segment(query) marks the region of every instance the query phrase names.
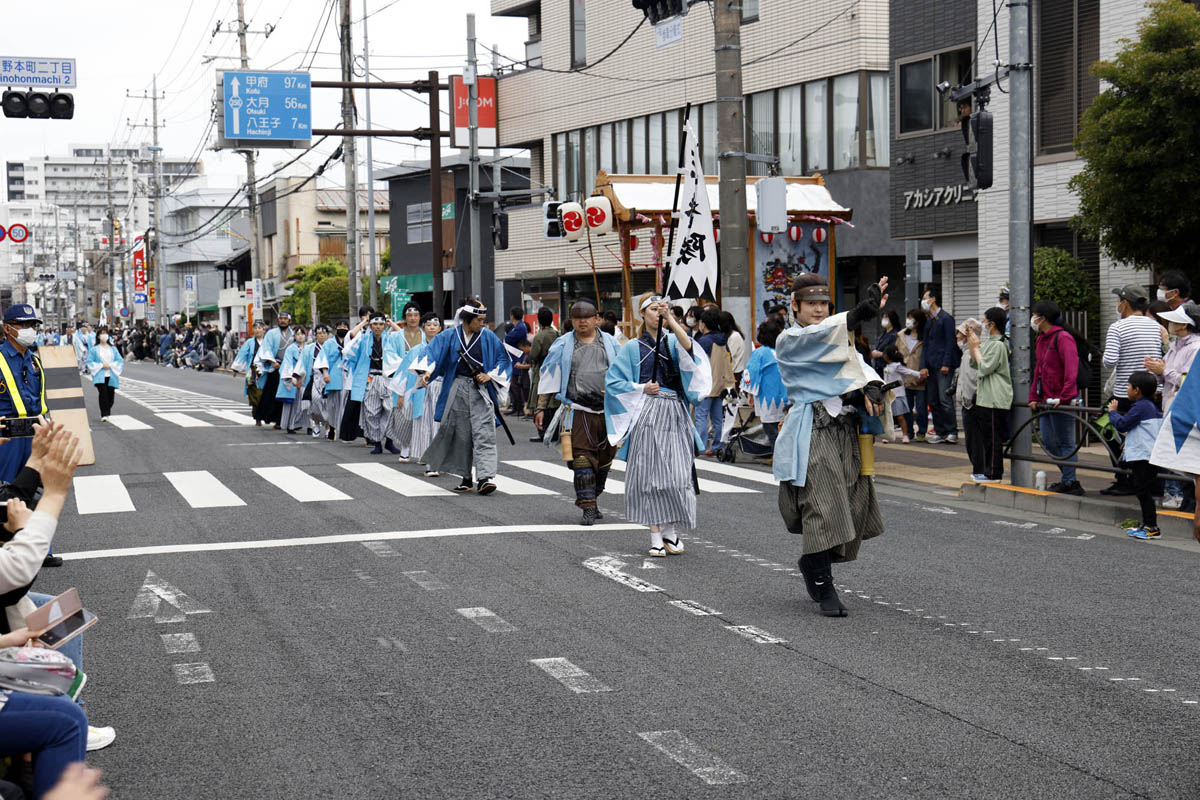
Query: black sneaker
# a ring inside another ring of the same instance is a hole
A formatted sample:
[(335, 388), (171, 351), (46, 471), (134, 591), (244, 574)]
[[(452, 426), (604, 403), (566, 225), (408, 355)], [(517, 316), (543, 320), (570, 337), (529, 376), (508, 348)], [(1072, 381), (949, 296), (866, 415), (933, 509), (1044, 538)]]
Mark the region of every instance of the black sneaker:
[(61, 567), (63, 564), (63, 559), (59, 556), (53, 554), (49, 554), (44, 557), (42, 564), (43, 568), (50, 567)]
[(1056, 493), (1061, 493), (1067, 485), (1060, 481), (1052, 484), (1046, 487), (1046, 491)]
[(592, 526), (598, 518), (597, 510), (594, 508), (584, 508), (582, 514), (580, 524), (584, 526)]
[(1125, 496), (1135, 494), (1134, 490), (1128, 485), (1119, 482), (1115, 482), (1099, 492), (1103, 495), (1110, 496)]
[(472, 491), (472, 486), (469, 479), (464, 478), (461, 484), (453, 488), (453, 491), (460, 493), (464, 493)]
[(477, 490), (478, 494), (485, 496), (490, 494), (496, 490), (496, 485), (491, 481), (487, 479), (478, 481)]
[(1060, 493), (1081, 496), (1085, 495), (1085, 491), (1078, 481), (1074, 481), (1064, 485), (1061, 489), (1057, 490)]

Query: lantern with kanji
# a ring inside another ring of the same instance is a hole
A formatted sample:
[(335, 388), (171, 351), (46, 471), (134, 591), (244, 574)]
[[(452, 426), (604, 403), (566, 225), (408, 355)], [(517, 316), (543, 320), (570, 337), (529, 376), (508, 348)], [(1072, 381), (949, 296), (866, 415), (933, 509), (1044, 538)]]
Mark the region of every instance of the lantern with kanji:
[(613, 227), (613, 217), (611, 201), (606, 197), (596, 196), (588, 199), (584, 206), (587, 225), (593, 235), (602, 235), (611, 231)]

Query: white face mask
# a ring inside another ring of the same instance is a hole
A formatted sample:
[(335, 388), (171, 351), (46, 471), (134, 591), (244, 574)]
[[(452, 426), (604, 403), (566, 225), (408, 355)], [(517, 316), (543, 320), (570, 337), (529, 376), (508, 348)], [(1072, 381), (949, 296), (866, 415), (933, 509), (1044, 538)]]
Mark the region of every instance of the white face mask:
[(885, 317), (881, 321), (881, 325), (882, 329), (887, 330), (891, 329), (891, 324), (890, 319)]
[(921, 308), (928, 313), (931, 309), (932, 304), (929, 299), (922, 299), (921, 304)]
[(107, 342), (109, 339), (109, 334), (105, 333), (100, 333), (97, 339), (101, 342)]
[(1167, 296), (1171, 290), (1165, 290), (1160, 287), (1157, 290), (1157, 300), (1164, 302), (1169, 301)]
[(17, 339), (17, 343), (24, 347), (32, 346), (36, 342), (37, 332), (31, 328), (23, 328), (18, 331)]
[(1031, 329), (1035, 331), (1039, 330), (1041, 322), (1040, 318), (1031, 316), (1029, 324)]
[(915, 322), (911, 317), (906, 319), (905, 329), (909, 331), (913, 330), (915, 326)]

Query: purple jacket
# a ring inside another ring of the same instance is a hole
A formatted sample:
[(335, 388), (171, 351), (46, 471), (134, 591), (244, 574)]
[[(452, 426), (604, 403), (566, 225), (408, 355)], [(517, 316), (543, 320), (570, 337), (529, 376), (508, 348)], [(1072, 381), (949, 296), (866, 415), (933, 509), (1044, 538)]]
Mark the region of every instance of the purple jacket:
[(1056, 397), (1066, 403), (1077, 396), (1078, 352), (1074, 337), (1060, 326), (1054, 325), (1046, 332), (1038, 336), (1036, 343), (1036, 364), (1029, 395), (1029, 402), (1041, 402)]

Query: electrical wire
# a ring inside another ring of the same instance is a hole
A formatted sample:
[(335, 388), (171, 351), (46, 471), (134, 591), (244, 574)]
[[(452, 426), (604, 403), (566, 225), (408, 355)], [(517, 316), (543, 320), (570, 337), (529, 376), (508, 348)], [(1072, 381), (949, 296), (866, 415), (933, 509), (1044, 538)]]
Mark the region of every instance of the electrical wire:
[[(566, 70), (560, 70), (542, 66), (536, 68), (546, 72), (560, 74), (579, 74), (602, 79), (626, 82), (642, 82), (642, 79), (602, 75), (596, 74), (589, 71), (608, 59), (625, 46), (642, 27), (648, 19), (644, 15), (635, 28), (615, 47), (596, 61), (583, 67)], [(526, 62), (515, 60), (484, 45), (478, 44), (484, 49), (514, 64), (525, 64)]]

